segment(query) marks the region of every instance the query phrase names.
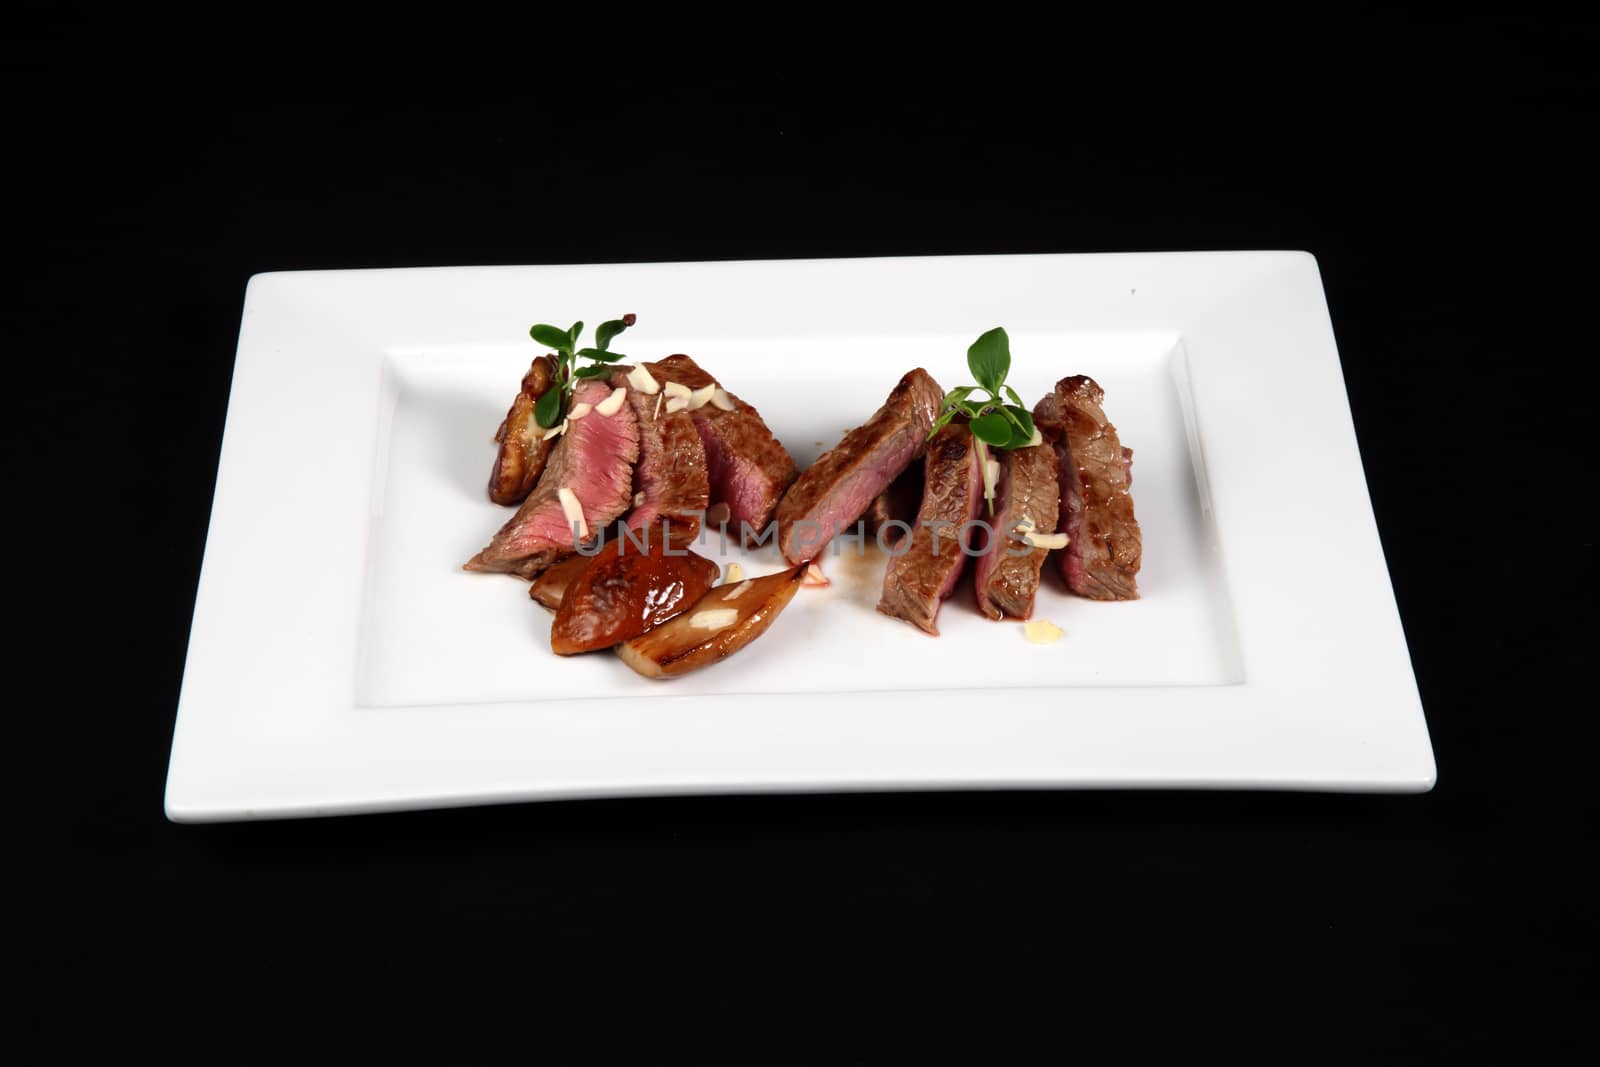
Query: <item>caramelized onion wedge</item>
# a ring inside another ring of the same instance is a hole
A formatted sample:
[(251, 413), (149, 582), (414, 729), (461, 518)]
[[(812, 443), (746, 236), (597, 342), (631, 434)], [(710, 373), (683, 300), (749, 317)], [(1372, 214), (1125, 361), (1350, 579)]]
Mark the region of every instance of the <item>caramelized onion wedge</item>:
[(713, 561), (691, 552), (667, 553), (664, 539), (653, 538), (644, 552), (622, 538), (608, 542), (566, 587), (550, 631), (552, 650), (560, 655), (573, 655), (612, 647), (664, 623), (696, 602), (713, 586), (721, 570)]
[[(676, 677), (730, 656), (762, 635), (799, 590), (804, 570), (803, 566), (747, 581), (748, 589), (734, 601), (723, 600), (721, 588), (712, 590), (693, 607), (665, 623), (616, 647), (619, 655), (636, 673), (653, 678)], [(697, 615), (714, 611), (725, 613), (696, 622)], [(702, 623), (708, 620), (720, 624), (710, 629)]]
[(530, 598), (553, 611), (558, 608), (568, 587), (583, 572), (591, 558), (578, 554), (574, 554), (545, 570), (530, 586)]

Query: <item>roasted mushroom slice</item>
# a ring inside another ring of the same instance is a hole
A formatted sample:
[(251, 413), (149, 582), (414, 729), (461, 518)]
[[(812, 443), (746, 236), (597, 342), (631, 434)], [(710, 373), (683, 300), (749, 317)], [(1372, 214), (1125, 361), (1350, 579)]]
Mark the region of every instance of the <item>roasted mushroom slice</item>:
[(557, 563), (541, 574), (530, 585), (529, 593), (531, 598), (552, 611), (558, 608), (567, 589), (589, 563), (592, 557), (576, 554)]
[(621, 658), (639, 674), (654, 678), (676, 677), (725, 658), (742, 649), (763, 634), (800, 588), (806, 568), (803, 564), (792, 569), (714, 589), (702, 596), (690, 609), (638, 637), (616, 647)]
[(561, 655), (572, 655), (612, 647), (667, 621), (698, 601), (714, 584), (721, 570), (713, 561), (692, 553), (669, 552), (662, 537), (649, 541), (645, 551), (621, 537), (604, 545), (568, 585), (558, 607), (551, 631), (552, 650)]
[(522, 381), (521, 388), (495, 438), (499, 447), (488, 487), (489, 498), (495, 503), (510, 506), (520, 504), (531, 492), (544, 468), (553, 440), (545, 435), (534, 418), (535, 403), (553, 385), (557, 367), (552, 356), (544, 355), (535, 359)]

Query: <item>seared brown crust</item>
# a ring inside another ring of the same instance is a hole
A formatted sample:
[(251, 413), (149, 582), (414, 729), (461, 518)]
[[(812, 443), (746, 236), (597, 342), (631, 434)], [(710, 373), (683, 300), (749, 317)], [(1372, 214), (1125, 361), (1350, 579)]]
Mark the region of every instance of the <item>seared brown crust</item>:
[[(735, 530), (742, 521), (758, 531), (771, 522), (781, 497), (798, 472), (793, 459), (752, 406), (729, 392), (734, 409), (727, 412), (709, 403), (692, 411), (692, 419), (705, 447), (712, 504), (727, 502)], [(675, 382), (697, 390), (717, 381), (687, 355), (676, 354), (646, 366), (659, 383)]]
[[(913, 462), (874, 500), (862, 518), (865, 525), (864, 532), (866, 536), (880, 539), (884, 547), (893, 547), (914, 525), (923, 495), (924, 465), (920, 462)], [(904, 528), (898, 525), (890, 526), (890, 523), (904, 523)]]
[(867, 422), (849, 431), (835, 447), (822, 454), (787, 490), (777, 511), (780, 549), (791, 563), (804, 562), (821, 554), (832, 534), (851, 527), (909, 464), (921, 458), (943, 399), (943, 388), (924, 370), (917, 367), (903, 376), (883, 404)]
[[(635, 505), (625, 521), (632, 529), (647, 529), (651, 540), (661, 537), (663, 521), (667, 524), (668, 542), (679, 547), (694, 541), (709, 503), (710, 491), (706, 452), (689, 411), (666, 412), (658, 394), (653, 396), (630, 387), (626, 396), (638, 420), (640, 435), (640, 458), (634, 474)], [(619, 369), (611, 378), (613, 387), (627, 387), (627, 371)]]
[(925, 491), (913, 535), (898, 547), (906, 550), (890, 559), (877, 611), (906, 621), (927, 633), (937, 635), (936, 619), (943, 600), (951, 594), (966, 562), (961, 526), (977, 516), (984, 486), (974, 439), (964, 423), (953, 423), (940, 430), (928, 444), (925, 459)]
[(1142, 533), (1135, 517), (1131, 493), (1131, 450), (1123, 449), (1115, 428), (1102, 412), (1103, 390), (1088, 376), (1065, 377), (1035, 408), (1035, 420), (1041, 431), (1052, 439), (1061, 465), (1061, 526), (1071, 540), (1059, 556), (1061, 569), (1072, 592), (1091, 599), (1109, 601), (1138, 599), (1136, 578), (1142, 559)]
[(1027, 520), (1038, 534), (1054, 533), (1058, 519), (1059, 498), (1056, 453), (1048, 444), (1004, 452), (999, 458), (1003, 469), (999, 501), (990, 548), (995, 558), (978, 561), (977, 603), (981, 611), (995, 621), (1005, 618), (1030, 619), (1041, 572), (1049, 549), (1035, 547), (1020, 555), (1023, 545), (1007, 535), (1019, 523)]
[(543, 355), (535, 359), (522, 381), (521, 388), (495, 437), (499, 447), (488, 486), (489, 497), (495, 503), (510, 506), (520, 504), (534, 488), (545, 466), (551, 446), (551, 440), (534, 434), (537, 429), (534, 413), (536, 402), (552, 386), (557, 365), (551, 355)]
[(669, 381), (677, 382), (693, 390), (719, 382), (688, 356), (680, 353), (671, 355), (657, 362), (646, 364), (655, 379), (663, 385)]

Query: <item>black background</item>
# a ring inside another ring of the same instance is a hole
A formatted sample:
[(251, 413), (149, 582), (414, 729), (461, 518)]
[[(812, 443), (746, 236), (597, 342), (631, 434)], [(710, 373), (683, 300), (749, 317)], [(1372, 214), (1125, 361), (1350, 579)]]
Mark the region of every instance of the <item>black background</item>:
[[(1588, 977), (1587, 920), (1575, 917), (1582, 698), (1561, 692), (1588, 651), (1593, 534), (1580, 517), (1591, 433), (1585, 247), (1592, 196), (1579, 151), (1592, 137), (1590, 27), (1528, 18), (1411, 22), (1354, 6), (1322, 19), (1172, 26), (1153, 13), (1125, 24), (903, 25), (882, 34), (809, 11), (770, 25), (610, 22), (574, 30), (385, 19), (345, 25), (274, 12), (247, 26), (104, 24), (81, 14), (19, 30), (11, 43), (15, 301), (6, 449), (14, 625), (8, 691), (12, 948), (14, 1034), (53, 1050), (141, 1048), (239, 1062), (348, 1051), (411, 1058), (862, 1063), (933, 1057), (1139, 1058), (1154, 1046), (1301, 1061), (1449, 1062), (1481, 1042), (1559, 1039), (1567, 993)], [(246, 278), (271, 269), (904, 254), (1306, 248), (1320, 260), (1381, 533), (1436, 748), (1440, 785), (1426, 797), (1052, 793), (627, 800), (248, 825), (173, 827), (160, 814), (164, 772)]]

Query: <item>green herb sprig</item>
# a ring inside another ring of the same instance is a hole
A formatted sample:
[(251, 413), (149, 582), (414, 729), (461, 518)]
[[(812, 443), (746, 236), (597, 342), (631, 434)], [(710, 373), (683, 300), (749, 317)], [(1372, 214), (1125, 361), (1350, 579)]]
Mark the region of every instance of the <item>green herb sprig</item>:
[[(553, 350), (557, 357), (556, 384), (542, 395), (535, 406), (535, 421), (546, 430), (559, 425), (566, 414), (570, 398), (580, 380), (603, 377), (611, 373), (611, 364), (628, 357), (609, 348), (612, 339), (636, 323), (636, 315), (629, 313), (618, 319), (605, 321), (596, 329), (594, 347), (576, 348), (584, 326), (581, 320), (565, 330), (546, 324), (534, 324), (529, 331), (533, 340)], [(587, 366), (576, 366), (579, 358), (591, 361)]]
[(1009, 337), (1001, 326), (982, 334), (968, 349), (967, 357), (969, 368), (977, 384), (960, 386), (947, 392), (929, 439), (959, 414), (967, 416), (970, 431), (977, 440), (979, 454), (984, 470), (985, 495), (991, 516), (994, 509), (994, 484), (988, 473), (988, 446), (1013, 449), (1032, 445), (1035, 437), (1034, 421), (1016, 391), (1006, 383), (1011, 364)]

